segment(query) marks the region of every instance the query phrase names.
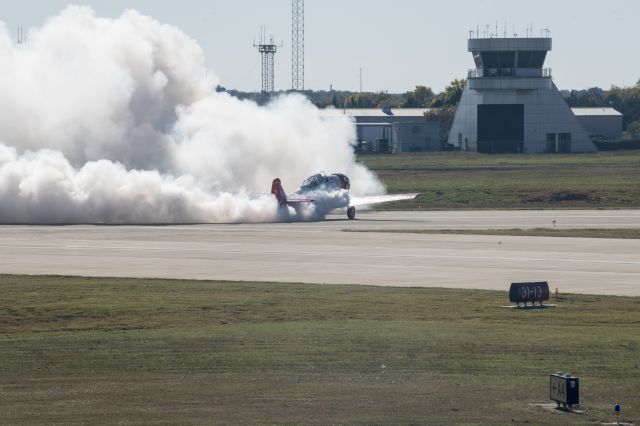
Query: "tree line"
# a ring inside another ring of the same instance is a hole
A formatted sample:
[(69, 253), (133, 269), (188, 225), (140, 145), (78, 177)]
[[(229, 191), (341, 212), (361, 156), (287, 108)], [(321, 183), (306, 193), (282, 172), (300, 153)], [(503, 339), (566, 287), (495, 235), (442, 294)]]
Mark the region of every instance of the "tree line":
[(628, 132), (631, 137), (640, 137), (640, 79), (634, 86), (628, 87), (623, 87), (613, 86), (608, 90), (604, 90), (600, 88), (596, 87), (583, 90), (562, 91), (562, 93), (570, 107), (610, 107), (614, 108), (623, 114), (623, 128)]
[[(453, 107), (458, 103), (465, 85), (465, 79), (455, 79), (440, 93), (436, 93), (429, 87), (422, 85), (416, 86), (414, 90), (399, 94), (389, 93), (384, 91), (378, 92), (325, 91), (306, 90), (301, 93), (319, 108), (325, 108), (331, 106), (338, 108), (382, 108), (386, 106), (393, 108), (430, 108)], [(262, 104), (268, 102), (271, 97), (290, 92), (286, 91), (276, 92), (270, 96), (257, 92), (242, 92), (219, 87), (217, 91), (224, 91), (242, 99), (250, 99)]]

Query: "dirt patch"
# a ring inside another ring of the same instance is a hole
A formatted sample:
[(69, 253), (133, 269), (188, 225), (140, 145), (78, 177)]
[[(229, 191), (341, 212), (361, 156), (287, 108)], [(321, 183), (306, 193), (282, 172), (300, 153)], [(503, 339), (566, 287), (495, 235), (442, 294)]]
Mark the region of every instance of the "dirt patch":
[(601, 199), (599, 197), (595, 197), (591, 195), (586, 193), (576, 192), (566, 192), (555, 192), (548, 195), (544, 195), (533, 197), (524, 197), (523, 200), (524, 203), (547, 203), (551, 202), (555, 203), (564, 202), (597, 202)]
[(556, 192), (551, 195), (550, 200), (555, 202), (570, 201), (593, 201), (590, 195), (583, 193), (561, 192)]

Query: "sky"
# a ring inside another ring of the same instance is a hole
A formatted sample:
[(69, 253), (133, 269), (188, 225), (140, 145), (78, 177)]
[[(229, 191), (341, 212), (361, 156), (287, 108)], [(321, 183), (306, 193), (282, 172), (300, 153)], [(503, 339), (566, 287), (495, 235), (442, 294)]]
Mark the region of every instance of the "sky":
[[(550, 28), (554, 49), (549, 55), (545, 66), (551, 68), (556, 85), (561, 89), (583, 89), (591, 87), (631, 86), (640, 79), (640, 31), (637, 26), (640, 9), (639, 0), (538, 0), (530, 2), (511, 0), (450, 0), (446, 1), (414, 0), (379, 1), (375, 0), (306, 0), (305, 5), (305, 88), (316, 90), (359, 90), (361, 68), (363, 90), (399, 93), (411, 90), (417, 85), (427, 85), (438, 93), (454, 78), (464, 78), (473, 64), (471, 54), (465, 50), (470, 30), (489, 24), (502, 35), (506, 27), (508, 35), (515, 32), (523, 36), (530, 25), (538, 36), (542, 28)], [(128, 0), (79, 0), (75, 2), (64, 0), (0, 0), (0, 19), (12, 33), (21, 25), (28, 37), (28, 28), (41, 26), (44, 21), (70, 4), (89, 5), (102, 17), (117, 17), (126, 9), (135, 9), (164, 23), (177, 26), (201, 45), (205, 53), (207, 66), (219, 77), (224, 87), (246, 91), (260, 90), (260, 56), (253, 44), (263, 25), (281, 46), (275, 57), (275, 86), (278, 91), (291, 88), (291, 0)]]

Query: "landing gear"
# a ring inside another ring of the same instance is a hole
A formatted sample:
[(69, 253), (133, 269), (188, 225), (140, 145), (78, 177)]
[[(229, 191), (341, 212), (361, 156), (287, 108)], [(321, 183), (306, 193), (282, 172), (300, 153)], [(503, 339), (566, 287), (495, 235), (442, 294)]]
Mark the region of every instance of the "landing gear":
[(352, 207), (348, 207), (347, 212), (347, 216), (349, 220), (351, 220), (355, 219), (356, 211), (356, 209), (353, 205)]

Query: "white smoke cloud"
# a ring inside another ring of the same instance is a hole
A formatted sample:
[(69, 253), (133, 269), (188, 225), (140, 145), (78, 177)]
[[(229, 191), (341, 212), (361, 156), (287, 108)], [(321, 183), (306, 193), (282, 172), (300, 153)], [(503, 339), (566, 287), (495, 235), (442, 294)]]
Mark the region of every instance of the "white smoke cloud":
[[(15, 45), (6, 26), (0, 22), (0, 59), (3, 69), (0, 85), (0, 223), (170, 223), (262, 221), (286, 220), (292, 217), (282, 213), (271, 195), (255, 195), (269, 191), (272, 178), (280, 176), (286, 189), (293, 191), (304, 178), (319, 171), (347, 173), (355, 195), (380, 193), (384, 189), (375, 176), (356, 162), (350, 144), (355, 138), (354, 124), (344, 117), (327, 118), (302, 96), (294, 95), (279, 98), (265, 107), (216, 92), (217, 78), (205, 68), (203, 52), (196, 42), (175, 27), (162, 24), (135, 11), (126, 11), (117, 19), (98, 18), (90, 8), (71, 6), (48, 20), (41, 28), (29, 30), (26, 45)], [(330, 204), (308, 207), (315, 212), (292, 216), (312, 220), (325, 215)]]

